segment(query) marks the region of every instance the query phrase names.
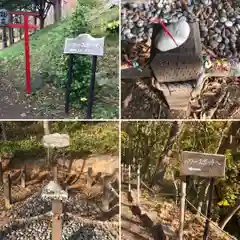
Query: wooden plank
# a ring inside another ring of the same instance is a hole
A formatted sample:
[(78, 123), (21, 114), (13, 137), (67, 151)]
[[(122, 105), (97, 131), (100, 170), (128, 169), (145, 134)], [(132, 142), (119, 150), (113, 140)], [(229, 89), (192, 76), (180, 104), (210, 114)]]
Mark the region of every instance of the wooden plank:
[(193, 152), (184, 151), (183, 153), (182, 151), (182, 159), (180, 169), (180, 174), (181, 176), (192, 175), (204, 177), (224, 177), (225, 175), (226, 160), (224, 155), (212, 154)]
[(196, 82), (195, 80), (184, 83), (172, 83), (160, 84), (156, 84), (156, 88), (162, 91), (171, 110), (187, 110), (187, 106), (188, 107), (191, 94), (194, 88), (194, 86)]

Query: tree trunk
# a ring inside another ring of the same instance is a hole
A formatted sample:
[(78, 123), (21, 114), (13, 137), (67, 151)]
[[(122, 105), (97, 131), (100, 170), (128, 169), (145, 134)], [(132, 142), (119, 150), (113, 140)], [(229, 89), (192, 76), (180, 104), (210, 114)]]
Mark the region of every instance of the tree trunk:
[(236, 204), (233, 208), (225, 218), (219, 225), (220, 228), (223, 229), (224, 229), (224, 228), (233, 216), (239, 209), (240, 211), (240, 198), (239, 198), (236, 203)]
[(3, 27), (2, 30), (2, 48), (7, 48), (8, 47), (7, 40), (7, 31), (6, 27)]
[(169, 162), (170, 158), (172, 154), (172, 150), (175, 143), (177, 139), (181, 133), (184, 125), (181, 121), (174, 121), (171, 126), (169, 136), (165, 145), (165, 147), (162, 154), (163, 158), (161, 157), (158, 162), (155, 173), (151, 182), (151, 184), (152, 186), (158, 182), (162, 182), (165, 174), (166, 168)]
[(40, 22), (40, 26), (39, 24), (40, 29), (43, 29), (44, 27), (45, 20), (43, 16), (40, 16), (39, 18)]
[[(207, 201), (208, 190), (210, 185), (209, 182), (206, 184), (203, 185), (205, 186), (202, 186), (200, 193), (200, 200), (198, 204), (197, 211), (196, 215), (199, 216), (200, 216), (200, 215), (202, 211), (203, 203)], [(207, 207), (206, 208), (207, 210)]]
[[(22, 39), (23, 35), (23, 28), (20, 28), (19, 31), (19, 35), (20, 41)], [(19, 16), (20, 20), (20, 24), (24, 23), (23, 22), (23, 16), (21, 15)]]
[(4, 122), (1, 122), (2, 134), (3, 140), (6, 141), (7, 141), (7, 139), (5, 127)]
[[(9, 36), (9, 45), (15, 44), (14, 43), (14, 32), (13, 28), (9, 28), (8, 30)], [(9, 14), (9, 23), (12, 24), (13, 22), (13, 18), (12, 14)]]
[[(32, 6), (34, 12), (36, 12), (37, 11), (36, 4), (37, 3), (33, 3)], [(34, 18), (34, 25), (37, 25), (37, 17), (36, 16), (32, 17)], [(37, 29), (34, 29), (34, 33), (36, 30)]]
[(54, 23), (56, 23), (60, 21), (61, 20), (62, 10), (61, 12), (62, 8), (61, 10), (62, 1), (60, 0), (56, 0), (54, 6)]

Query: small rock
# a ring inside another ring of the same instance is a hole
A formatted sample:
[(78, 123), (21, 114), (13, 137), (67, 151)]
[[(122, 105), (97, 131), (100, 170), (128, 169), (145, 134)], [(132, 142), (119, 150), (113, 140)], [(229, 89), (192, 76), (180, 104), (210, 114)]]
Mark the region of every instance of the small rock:
[(210, 46), (214, 49), (216, 49), (218, 47), (219, 43), (217, 41), (213, 40), (210, 41)]
[(225, 26), (228, 27), (232, 27), (233, 25), (233, 23), (232, 22), (228, 20), (228, 21), (225, 22)]

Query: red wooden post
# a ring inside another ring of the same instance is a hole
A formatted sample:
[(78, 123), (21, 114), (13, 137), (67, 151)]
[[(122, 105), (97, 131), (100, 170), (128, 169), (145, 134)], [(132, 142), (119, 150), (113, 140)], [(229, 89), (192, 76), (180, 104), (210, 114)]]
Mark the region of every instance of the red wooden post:
[(30, 94), (31, 92), (31, 81), (30, 62), (30, 54), (29, 39), (28, 30), (31, 29), (37, 29), (37, 26), (32, 24), (29, 24), (28, 21), (28, 17), (31, 16), (38, 16), (38, 13), (34, 12), (8, 12), (8, 14), (23, 15), (24, 17), (24, 23), (22, 24), (8, 24), (8, 28), (23, 28), (24, 30), (24, 35), (25, 53), (25, 63), (26, 81), (26, 90), (27, 94)]
[(30, 52), (29, 43), (28, 26), (28, 15), (24, 15), (24, 32), (25, 48), (25, 60), (26, 76), (26, 91), (29, 95), (31, 92), (31, 84), (30, 80), (31, 76), (30, 69)]

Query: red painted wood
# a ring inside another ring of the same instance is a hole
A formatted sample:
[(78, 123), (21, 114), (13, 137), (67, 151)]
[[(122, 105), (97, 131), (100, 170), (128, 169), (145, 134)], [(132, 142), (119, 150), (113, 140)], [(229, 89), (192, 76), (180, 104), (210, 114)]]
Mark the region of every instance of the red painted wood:
[(26, 90), (27, 94), (30, 94), (31, 92), (31, 81), (30, 76), (31, 78), (30, 67), (30, 52), (29, 43), (28, 26), (28, 15), (24, 15), (24, 32), (25, 54), (25, 60), (26, 76)]
[(39, 28), (35, 25), (31, 24), (29, 24), (28, 20), (29, 16), (38, 16), (39, 14), (35, 12), (8, 12), (8, 14), (23, 15), (24, 17), (24, 23), (22, 24), (8, 24), (8, 28), (23, 28), (24, 30), (24, 40), (25, 50), (24, 48), (25, 54), (25, 68), (26, 80), (26, 84), (25, 89), (26, 87), (26, 93), (29, 94), (31, 93), (31, 77), (30, 60), (30, 56), (29, 37), (29, 29), (35, 29)]
[(25, 16), (39, 16), (39, 13), (35, 12), (28, 12), (18, 11), (16, 12), (8, 12), (8, 14), (22, 15)]
[[(23, 24), (8, 24), (7, 27), (10, 28), (25, 28), (25, 25)], [(32, 24), (28, 24), (27, 27), (28, 25), (28, 29), (37, 29), (38, 27), (37, 26)]]

